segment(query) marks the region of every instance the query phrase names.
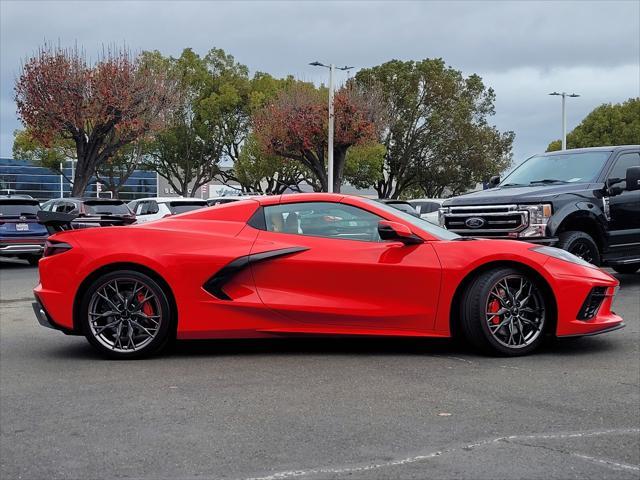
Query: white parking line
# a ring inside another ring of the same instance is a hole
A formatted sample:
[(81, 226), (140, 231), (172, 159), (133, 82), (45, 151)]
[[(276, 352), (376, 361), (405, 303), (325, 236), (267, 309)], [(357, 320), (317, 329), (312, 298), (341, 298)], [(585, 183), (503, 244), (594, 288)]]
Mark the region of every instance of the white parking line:
[[(368, 465), (347, 467), (324, 467), (305, 470), (291, 470), (258, 477), (250, 477), (243, 480), (280, 480), (311, 475), (334, 475), (355, 473), (415, 463), (430, 459), (461, 450), (467, 451), (479, 447), (503, 441), (507, 442), (518, 440), (536, 440), (581, 438), (608, 435), (640, 434), (640, 428), (629, 428), (627, 429), (614, 429), (593, 431), (553, 433), (549, 434), (517, 435), (499, 437), (470, 444), (456, 448), (451, 448), (416, 456)], [(612, 468), (639, 471), (640, 466), (618, 463), (608, 460), (595, 458), (580, 454), (571, 453), (573, 456), (608, 466)]]
[(610, 460), (593, 457), (581, 454), (574, 453), (573, 456), (587, 460), (595, 463), (602, 464), (609, 467), (613, 467), (615, 469), (619, 469), (636, 471), (640, 471), (640, 466), (616, 462)]

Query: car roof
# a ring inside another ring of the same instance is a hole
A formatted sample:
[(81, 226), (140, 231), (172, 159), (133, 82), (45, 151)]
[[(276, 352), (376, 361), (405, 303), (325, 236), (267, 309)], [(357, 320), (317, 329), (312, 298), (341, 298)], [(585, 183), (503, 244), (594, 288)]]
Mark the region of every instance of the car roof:
[(124, 200), (111, 198), (91, 197), (66, 197), (62, 198), (53, 199), (56, 200), (62, 201), (64, 200), (81, 202), (104, 203), (108, 203), (115, 204), (120, 203), (125, 204), (126, 202)]
[(639, 149), (640, 145), (620, 145), (616, 146), (609, 146), (589, 147), (572, 149), (552, 151), (553, 152), (546, 152), (540, 155), (548, 156), (559, 155), (573, 153), (577, 153), (600, 152), (598, 151), (607, 152), (611, 152), (620, 150), (635, 149)]
[(210, 197), (206, 199), (207, 201), (218, 200), (223, 200), (227, 199), (236, 200), (242, 200), (255, 198), (261, 196), (259, 195), (228, 195), (224, 196)]
[(144, 198), (141, 198), (133, 200), (137, 202), (146, 201), (155, 201), (159, 203), (174, 202), (190, 202), (188, 203), (196, 202), (200, 202), (206, 204), (207, 200), (199, 198), (187, 197), (148, 197)]
[(285, 203), (308, 202), (338, 202), (346, 196), (342, 194), (330, 193), (296, 193), (294, 194), (287, 194), (267, 196), (261, 196), (245, 199), (248, 201), (257, 201), (262, 205), (271, 205)]
[(39, 201), (32, 198), (28, 198), (11, 196), (0, 196), (0, 203), (7, 204), (22, 204), (35, 205), (39, 205)]

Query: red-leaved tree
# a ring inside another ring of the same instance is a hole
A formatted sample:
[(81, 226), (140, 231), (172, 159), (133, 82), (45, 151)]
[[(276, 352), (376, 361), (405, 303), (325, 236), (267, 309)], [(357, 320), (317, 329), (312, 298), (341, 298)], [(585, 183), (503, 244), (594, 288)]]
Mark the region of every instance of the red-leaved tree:
[[(326, 91), (315, 90), (307, 86), (300, 86), (283, 91), (270, 103), (254, 115), (253, 122), (255, 136), (266, 153), (301, 162), (316, 176), (311, 186), (317, 191), (328, 191), (328, 181), (326, 167), (327, 136), (328, 128), (328, 103), (325, 95)], [(333, 192), (339, 192), (342, 183), (346, 154), (350, 146), (376, 141), (384, 124), (384, 108), (380, 96), (375, 89), (363, 90), (352, 84), (348, 84), (336, 92), (334, 99), (334, 179)]]
[(53, 48), (45, 46), (23, 65), (15, 86), (15, 96), (19, 117), (34, 139), (46, 147), (52, 146), (57, 137), (74, 141), (77, 157), (77, 166), (71, 195), (78, 196), (83, 194), (92, 176), (100, 166), (124, 146), (161, 127), (167, 110), (172, 106), (175, 98), (173, 84), (160, 72), (146, 66), (124, 49), (109, 50), (103, 53), (93, 65), (89, 65), (83, 52), (76, 49)]

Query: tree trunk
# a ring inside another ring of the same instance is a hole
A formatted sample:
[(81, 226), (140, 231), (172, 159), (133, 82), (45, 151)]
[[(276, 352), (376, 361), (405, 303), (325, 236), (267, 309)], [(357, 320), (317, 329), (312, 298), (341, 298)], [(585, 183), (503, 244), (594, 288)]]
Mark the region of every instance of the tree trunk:
[(345, 163), (346, 159), (346, 155), (348, 147), (334, 147), (334, 167), (333, 190), (334, 193), (340, 193), (344, 171)]

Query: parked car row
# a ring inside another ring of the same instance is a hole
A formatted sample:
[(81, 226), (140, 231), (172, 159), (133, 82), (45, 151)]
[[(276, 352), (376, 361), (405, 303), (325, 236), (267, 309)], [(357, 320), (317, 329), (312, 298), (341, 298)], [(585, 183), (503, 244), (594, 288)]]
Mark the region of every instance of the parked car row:
[[(561, 248), (594, 265), (607, 265), (622, 273), (631, 273), (640, 269), (640, 146), (599, 147), (547, 153), (531, 157), (502, 179), (492, 176), (489, 189), (446, 199), (421, 198), (406, 201), (398, 199), (376, 199), (380, 203), (467, 237), (516, 239)], [(76, 214), (76, 228), (95, 226), (95, 218), (109, 217), (110, 226), (116, 218), (123, 224), (144, 223), (206, 207), (220, 205), (257, 197), (251, 194), (204, 199), (171, 197), (153, 197), (134, 200), (126, 205), (122, 200), (95, 198), (64, 198), (47, 201), (42, 206), (43, 211)], [(26, 196), (12, 195), (0, 200), (0, 255), (15, 255), (35, 263), (42, 252), (47, 232), (37, 221), (38, 202)], [(334, 223), (345, 219), (335, 218)]]

